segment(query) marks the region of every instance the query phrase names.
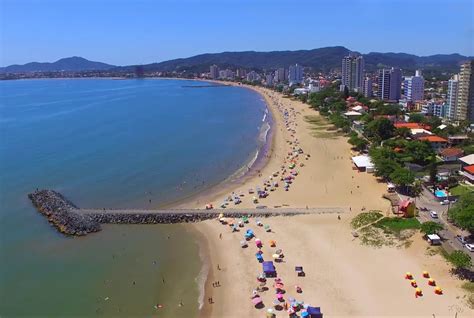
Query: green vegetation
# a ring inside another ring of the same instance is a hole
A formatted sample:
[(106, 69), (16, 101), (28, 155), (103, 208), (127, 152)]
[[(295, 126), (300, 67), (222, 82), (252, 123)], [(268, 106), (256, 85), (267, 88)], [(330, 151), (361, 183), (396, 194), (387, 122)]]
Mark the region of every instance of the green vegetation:
[(456, 250), (447, 256), (447, 260), (457, 269), (468, 269), (472, 266), (472, 262), (470, 256), (464, 252), (459, 250)]
[(364, 139), (359, 137), (356, 133), (352, 133), (348, 141), (356, 150), (360, 151), (365, 149), (368, 145), (368, 141)]
[(474, 282), (466, 282), (462, 284), (461, 287), (463, 289), (467, 292), (466, 299), (467, 305), (468, 303), (469, 308), (474, 309)]
[(452, 195), (455, 196), (460, 196), (465, 195), (469, 193), (474, 192), (474, 188), (473, 186), (463, 185), (460, 184), (454, 187), (449, 190)]
[(420, 231), (426, 235), (432, 234), (436, 234), (443, 229), (443, 225), (439, 223), (431, 221), (427, 221), (427, 222), (422, 223), (420, 227)]
[(385, 217), (373, 225), (376, 227), (382, 229), (386, 232), (399, 233), (404, 230), (410, 230), (419, 229), (420, 225), (419, 221), (415, 218), (411, 218), (389, 217)]
[(455, 224), (461, 228), (465, 229), (474, 234), (474, 192), (470, 192), (460, 196), (459, 201), (449, 210), (448, 214)]
[(357, 229), (375, 222), (383, 217), (383, 214), (379, 211), (368, 211), (370, 212), (365, 212), (360, 214), (356, 216), (352, 219), (351, 224), (352, 228)]
[(375, 142), (380, 142), (384, 140), (388, 139), (394, 136), (395, 128), (390, 120), (383, 118), (373, 120), (367, 124), (365, 131), (367, 137)]

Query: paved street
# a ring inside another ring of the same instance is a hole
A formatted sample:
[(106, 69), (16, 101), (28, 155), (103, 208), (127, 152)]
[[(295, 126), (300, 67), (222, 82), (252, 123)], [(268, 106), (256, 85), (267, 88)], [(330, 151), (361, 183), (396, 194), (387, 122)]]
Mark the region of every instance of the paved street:
[[(425, 187), (420, 197), (416, 198), (416, 205), (419, 210), (419, 216), (416, 218), (421, 222), (433, 221), (442, 224), (445, 228), (438, 234), (442, 237), (443, 241), (442, 245), (448, 252), (452, 252), (454, 250), (460, 250), (470, 255), (474, 264), (474, 253), (468, 250), (456, 239), (456, 235), (461, 234), (461, 230), (447, 221), (447, 213), (450, 206), (446, 205), (441, 205), (439, 201), (434, 198), (435, 197)], [(431, 211), (435, 211), (438, 215), (438, 219), (432, 218), (429, 213)], [(407, 198), (406, 196), (400, 195), (403, 199)]]

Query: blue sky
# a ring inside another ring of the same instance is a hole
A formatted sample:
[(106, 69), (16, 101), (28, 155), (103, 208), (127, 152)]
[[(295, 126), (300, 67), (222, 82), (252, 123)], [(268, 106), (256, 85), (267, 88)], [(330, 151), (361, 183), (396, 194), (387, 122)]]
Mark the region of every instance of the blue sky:
[(54, 61), (62, 57), (77, 56), (118, 65), (155, 62), (210, 52), (255, 50), (260, 51), (310, 49), (319, 47), (340, 45), (365, 53), (373, 51), (384, 52), (403, 52), (424, 55), (443, 53), (460, 53), (466, 55), (474, 55), (474, 0), (315, 0), (311, 1), (255, 0), (183, 0), (179, 1), (163, 0), (0, 0), (0, 65), (21, 64), (32, 61)]

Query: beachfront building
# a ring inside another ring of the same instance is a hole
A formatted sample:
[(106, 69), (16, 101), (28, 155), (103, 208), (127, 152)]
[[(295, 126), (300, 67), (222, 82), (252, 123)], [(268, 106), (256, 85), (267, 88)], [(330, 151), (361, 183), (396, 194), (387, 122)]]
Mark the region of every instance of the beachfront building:
[(302, 83), (303, 83), (303, 67), (300, 65), (296, 64), (289, 67), (288, 78), (289, 84), (290, 86), (294, 85), (298, 85)]
[(217, 65), (211, 65), (210, 68), (210, 78), (213, 79), (218, 79), (219, 77), (219, 69)]
[(240, 68), (236, 70), (236, 77), (240, 79), (243, 78), (247, 77), (246, 76), (246, 71), (244, 69), (240, 69)]
[(473, 74), (474, 70), (474, 60), (467, 62), (462, 64), (459, 76), (458, 97), (457, 101), (456, 118), (455, 120), (460, 121), (469, 121), (470, 123), (474, 123), (474, 78)]
[(220, 70), (219, 73), (219, 77), (220, 79), (229, 80), (233, 80), (235, 76), (235, 74), (232, 70), (228, 69), (224, 69), (226, 70)]
[(259, 74), (254, 71), (252, 71), (247, 74), (246, 79), (247, 81), (252, 82), (260, 80), (260, 78)]
[(369, 77), (365, 77), (363, 83), (363, 95), (368, 98), (372, 97), (372, 79)]
[(401, 96), (401, 70), (398, 68), (392, 68), (390, 69), (380, 69), (378, 73), (378, 91), (377, 96), (382, 100), (394, 102), (398, 102)]
[(364, 62), (362, 55), (352, 53), (342, 59), (342, 67), (341, 88), (341, 92), (346, 88), (351, 91), (362, 92), (363, 88)]
[(265, 85), (271, 87), (269, 86), (273, 86), (274, 76), (274, 75), (270, 73), (265, 76)]
[(422, 101), (424, 98), (424, 79), (422, 75), (420, 70), (416, 70), (415, 75), (416, 76), (405, 77), (404, 84), (404, 94), (407, 101)]
[(373, 172), (375, 167), (371, 160), (370, 156), (365, 155), (362, 155), (358, 156), (352, 157), (352, 160), (356, 168), (360, 171), (365, 171), (369, 173), (371, 173)]
[(286, 69), (284, 68), (279, 68), (275, 71), (274, 80), (275, 82), (280, 83), (284, 82), (286, 81), (288, 77), (288, 73)]
[(460, 75), (456, 74), (448, 81), (447, 97), (447, 101), (446, 118), (455, 122), (456, 118), (457, 106), (458, 94), (459, 80), (459, 76)]

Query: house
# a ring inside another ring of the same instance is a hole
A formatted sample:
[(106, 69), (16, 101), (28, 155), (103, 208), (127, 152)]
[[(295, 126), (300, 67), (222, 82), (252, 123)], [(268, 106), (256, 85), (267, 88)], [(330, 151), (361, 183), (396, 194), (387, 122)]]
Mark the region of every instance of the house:
[(461, 163), (462, 167), (473, 165), (474, 165), (474, 154), (472, 154), (459, 158), (459, 160)]
[(361, 113), (366, 113), (368, 111), (368, 107), (364, 105), (359, 105), (355, 106), (349, 109), (352, 111), (358, 112)]
[(402, 122), (395, 122), (394, 125), (394, 127), (398, 129), (399, 128), (418, 129), (422, 129), (430, 131), (431, 129), (432, 128), (428, 125), (420, 123)]
[(425, 141), (429, 142), (433, 150), (438, 153), (447, 146), (448, 140), (444, 138), (434, 135), (430, 135), (428, 136), (422, 136), (418, 138), (417, 139), (421, 141)]
[(450, 147), (451, 148), (446, 148), (441, 150), (439, 154), (439, 155), (444, 162), (446, 162), (457, 161), (463, 154), (464, 153), (462, 149), (458, 148), (454, 148)]
[(469, 180), (467, 181), (474, 182), (474, 164), (473, 165), (465, 166), (464, 166), (460, 172), (462, 175), (468, 179)]
[(352, 120), (354, 120), (360, 117), (361, 115), (362, 117), (362, 114), (358, 112), (354, 111), (347, 111), (349, 112), (345, 112), (344, 115), (345, 116), (349, 119)]
[(450, 144), (451, 145), (457, 145), (470, 138), (466, 135), (457, 135), (455, 136), (450, 136), (449, 135), (448, 140)]
[(365, 155), (362, 155), (358, 156), (352, 157), (352, 160), (357, 169), (362, 172), (365, 171), (369, 173), (373, 172), (374, 170), (374, 166), (371, 160), (370, 156)]
[(398, 208), (398, 214), (403, 214), (404, 217), (414, 217), (415, 215), (415, 213), (416, 207), (414, 202), (408, 199), (401, 201)]

